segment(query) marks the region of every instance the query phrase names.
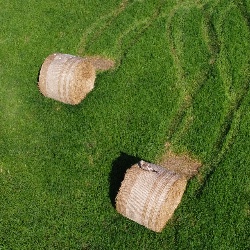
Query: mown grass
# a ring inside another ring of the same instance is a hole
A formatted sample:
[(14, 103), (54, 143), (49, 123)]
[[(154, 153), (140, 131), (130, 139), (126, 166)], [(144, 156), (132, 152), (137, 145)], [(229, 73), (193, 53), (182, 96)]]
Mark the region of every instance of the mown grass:
[[(249, 192), (250, 115), (248, 111), (250, 102), (249, 88), (250, 40), (249, 21), (250, 5), (246, 0), (234, 1), (179, 1), (109, 1), (105, 3), (101, 1), (37, 1), (29, 0), (21, 4), (17, 1), (0, 2), (0, 94), (0, 185), (0, 249), (249, 249)], [(144, 159), (154, 162), (162, 155), (166, 141), (171, 143), (171, 148), (177, 152), (187, 152), (201, 160), (204, 164), (200, 174), (190, 181), (181, 203), (174, 216), (161, 234), (157, 234), (117, 214), (113, 206), (115, 175), (120, 178), (123, 166), (137, 159)], [(45, 98), (38, 92), (37, 79), (40, 67), (45, 57), (54, 52), (58, 52), (82, 55), (100, 54), (116, 60), (116, 69), (98, 75), (95, 88), (80, 105), (70, 106)]]

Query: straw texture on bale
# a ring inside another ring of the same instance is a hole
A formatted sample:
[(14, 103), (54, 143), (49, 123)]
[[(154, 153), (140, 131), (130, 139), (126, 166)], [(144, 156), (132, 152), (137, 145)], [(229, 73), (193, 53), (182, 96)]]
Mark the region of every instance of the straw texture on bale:
[(161, 232), (169, 219), (171, 218), (181, 199), (186, 187), (187, 179), (180, 175), (172, 171), (170, 171), (162, 167), (144, 161), (140, 161), (139, 163), (134, 165), (129, 169), (127, 171), (116, 198), (116, 208), (119, 213), (128, 218), (156, 232)]
[(54, 53), (56, 54), (49, 55), (45, 60), (41, 68), (39, 78), (39, 83), (38, 85), (41, 92), (44, 96), (63, 102), (69, 104), (77, 104), (81, 102), (90, 91), (94, 88), (94, 84), (96, 76), (95, 69), (93, 65), (89, 62), (80, 57), (78, 57), (66, 54)]

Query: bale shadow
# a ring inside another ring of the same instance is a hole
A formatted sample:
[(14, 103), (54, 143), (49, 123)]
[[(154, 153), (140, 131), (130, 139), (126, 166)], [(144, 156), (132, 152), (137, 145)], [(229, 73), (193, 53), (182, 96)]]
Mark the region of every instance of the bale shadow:
[(126, 171), (133, 165), (139, 162), (141, 159), (137, 157), (128, 155), (128, 154), (121, 152), (120, 151), (120, 156), (113, 161), (112, 165), (112, 169), (109, 176), (110, 187), (109, 190), (109, 197), (114, 208), (115, 206), (115, 199), (125, 175)]
[(42, 63), (39, 67), (39, 69), (37, 73), (36, 82), (37, 80), (36, 84), (40, 83), (39, 82), (39, 80), (40, 72), (42, 67)]

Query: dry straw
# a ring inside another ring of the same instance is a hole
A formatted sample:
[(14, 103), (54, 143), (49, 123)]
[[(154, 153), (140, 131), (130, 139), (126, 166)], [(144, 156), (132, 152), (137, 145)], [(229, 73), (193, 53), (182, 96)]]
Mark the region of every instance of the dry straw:
[(77, 104), (81, 102), (85, 97), (94, 87), (95, 78), (96, 78), (95, 68), (92, 63), (83, 58), (65, 54), (56, 53), (48, 56), (45, 60), (41, 68), (39, 78), (39, 88), (42, 94), (47, 97), (69, 104)]
[(172, 171), (170, 171), (162, 167), (144, 161), (140, 161), (139, 163), (134, 165), (129, 169), (127, 171), (116, 198), (116, 208), (119, 213), (128, 218), (156, 232), (161, 232), (169, 219), (170, 219), (181, 200), (183, 194), (185, 190), (187, 182), (186, 178)]
[(166, 145), (165, 152), (162, 156), (158, 163), (163, 167), (171, 171), (173, 171), (181, 175), (186, 177), (188, 180), (198, 174), (200, 167), (201, 169), (202, 163), (196, 159), (192, 156), (192, 157), (188, 154), (187, 153), (179, 154), (174, 153), (170, 148), (171, 144), (167, 142)]
[(115, 62), (113, 60), (104, 58), (99, 56), (86, 56), (88, 57), (84, 57), (83, 59), (91, 63), (97, 71), (103, 71), (108, 70), (114, 68), (115, 64)]

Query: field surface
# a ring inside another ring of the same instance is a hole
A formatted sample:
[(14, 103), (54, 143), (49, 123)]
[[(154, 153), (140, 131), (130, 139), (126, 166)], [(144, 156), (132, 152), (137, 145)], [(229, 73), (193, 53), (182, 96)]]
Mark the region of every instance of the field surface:
[[(87, 249), (91, 250), (116, 249), (172, 249), (207, 249), (244, 250), (250, 249), (250, 96), (250, 2), (246, 0), (186, 0), (152, 1), (101, 0), (7, 1), (0, 0), (0, 217), (0, 250), (19, 249)], [(202, 167), (198, 175), (190, 180), (181, 202), (173, 217), (168, 223), (162, 233), (155, 233), (118, 214), (114, 207), (114, 199), (125, 168), (140, 159), (157, 163), (168, 150), (181, 154), (186, 154), (202, 162)], [(44, 59), (54, 52), (83, 56), (88, 55), (100, 55), (114, 60), (116, 65), (113, 70), (99, 73), (93, 90), (80, 105), (70, 106), (42, 96), (37, 87), (39, 71)]]

